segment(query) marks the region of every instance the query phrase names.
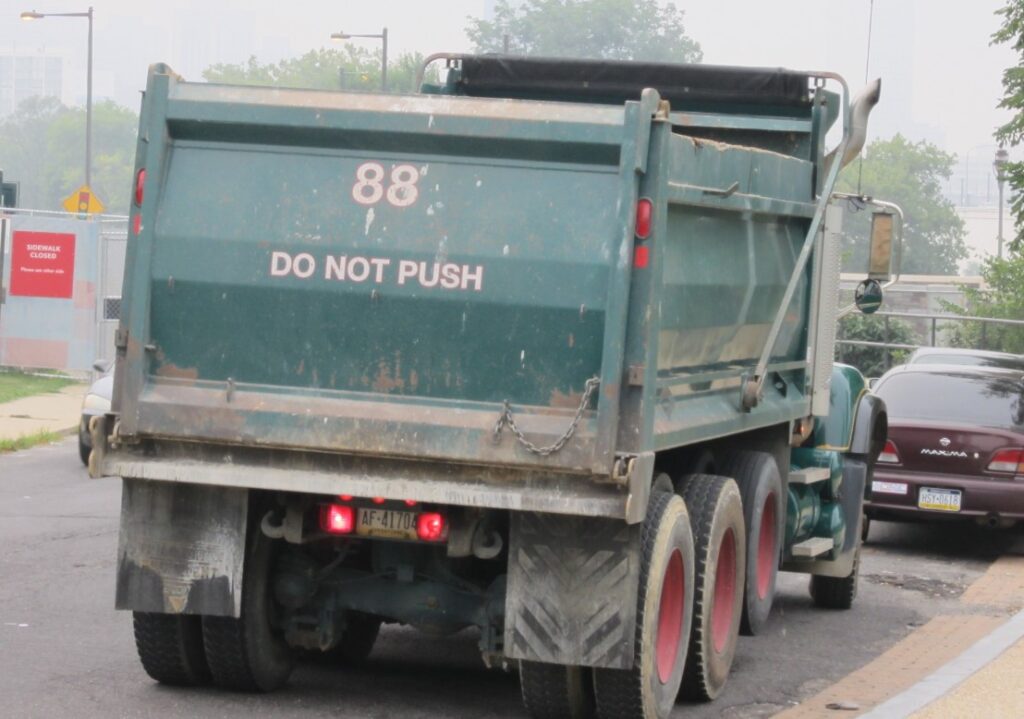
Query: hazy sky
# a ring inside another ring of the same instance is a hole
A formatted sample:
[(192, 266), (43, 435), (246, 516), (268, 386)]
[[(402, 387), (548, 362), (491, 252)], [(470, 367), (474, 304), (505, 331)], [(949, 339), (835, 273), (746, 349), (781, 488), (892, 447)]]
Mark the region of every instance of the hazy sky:
[[(96, 12), (96, 93), (135, 107), (149, 62), (164, 61), (190, 79), (198, 79), (202, 68), (216, 62), (239, 62), (254, 54), (261, 60), (276, 60), (328, 44), (331, 31), (378, 32), (385, 24), (389, 29), (392, 53), (469, 49), (463, 31), (467, 16), (483, 14), (485, 0), (347, 2), (342, 0), (247, 0), (91, 0)], [(883, 77), (883, 98), (874, 118), (872, 134), (887, 136), (899, 131), (914, 139), (928, 139), (963, 157), (972, 147), (971, 163), (982, 168), (991, 160), (991, 131), (1004, 117), (995, 107), (1000, 95), (1000, 72), (1015, 59), (1009, 49), (989, 47), (989, 37), (998, 25), (994, 12), (1004, 0), (875, 0), (870, 75)], [(675, 4), (685, 10), (689, 34), (702, 44), (706, 62), (836, 70), (845, 75), (855, 92), (863, 82), (870, 0), (684, 0)], [(84, 85), (85, 21), (55, 18), (29, 23), (17, 21), (18, 11), (33, 8), (41, 12), (82, 11), (90, 0), (0, 0), (0, 53), (48, 51), (65, 57), (65, 100), (81, 101)]]

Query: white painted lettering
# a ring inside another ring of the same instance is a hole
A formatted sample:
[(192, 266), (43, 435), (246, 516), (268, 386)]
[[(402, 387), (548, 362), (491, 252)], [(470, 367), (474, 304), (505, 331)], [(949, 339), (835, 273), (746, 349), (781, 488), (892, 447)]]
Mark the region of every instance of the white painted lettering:
[(401, 260), (399, 264), (397, 280), (397, 285), (404, 285), (407, 279), (416, 276), (418, 269), (418, 263), (411, 260)]
[(473, 268), (471, 273), (471, 266), (462, 264), (461, 289), (466, 290), (472, 281), (474, 291), (480, 291), (482, 286), (483, 274), (484, 269), (482, 265), (478, 265)]
[(344, 281), (346, 277), (346, 272), (347, 256), (342, 255), (335, 257), (328, 255), (325, 259), (325, 279), (330, 280), (334, 279)]
[(436, 286), (439, 278), (439, 263), (433, 262), (431, 278), (427, 278), (427, 262), (421, 262), (419, 272), (419, 281), (422, 286), (428, 288)]
[(391, 260), (384, 258), (371, 258), (370, 263), (374, 266), (375, 276), (374, 280), (377, 284), (381, 284), (383, 282), (384, 272), (384, 268), (390, 265)]
[(349, 279), (355, 282), (362, 282), (366, 280), (370, 273), (370, 264), (365, 257), (354, 257), (349, 261), (348, 270)]
[(312, 275), (316, 267), (315, 259), (308, 253), (300, 253), (292, 259), (292, 273), (297, 277), (301, 279), (307, 279)]
[(288, 253), (279, 251), (273, 251), (271, 257), (271, 265), (270, 270), (271, 276), (286, 276), (291, 272), (292, 264), (292, 258)]
[(441, 269), (441, 280), (440, 284), (443, 289), (457, 289), (460, 285), (460, 269), (459, 265), (452, 263), (445, 263)]

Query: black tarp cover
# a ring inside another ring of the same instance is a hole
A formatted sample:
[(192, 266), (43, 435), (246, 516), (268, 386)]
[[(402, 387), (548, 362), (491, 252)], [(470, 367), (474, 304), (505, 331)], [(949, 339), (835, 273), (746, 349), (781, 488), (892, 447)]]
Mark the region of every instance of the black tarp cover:
[(524, 96), (552, 99), (591, 99), (596, 102), (620, 102), (637, 99), (644, 88), (653, 87), (669, 102), (697, 102), (750, 103), (791, 106), (809, 103), (808, 75), (782, 69), (575, 59), (553, 58), (530, 58), (493, 55), (478, 55), (461, 57), (461, 77), (458, 82), (459, 92), (473, 96)]

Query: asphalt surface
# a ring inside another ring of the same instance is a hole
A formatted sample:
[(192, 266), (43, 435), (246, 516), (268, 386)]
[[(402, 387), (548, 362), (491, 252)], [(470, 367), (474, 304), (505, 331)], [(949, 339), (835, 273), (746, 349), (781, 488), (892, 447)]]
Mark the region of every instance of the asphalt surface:
[[(206, 689), (168, 689), (155, 684), (143, 673), (136, 659), (129, 614), (112, 609), (121, 481), (113, 479), (89, 480), (78, 458), (73, 438), (58, 444), (0, 457), (0, 714), (21, 717), (352, 717), (417, 719), (431, 717), (523, 717), (516, 675), (482, 667), (471, 632), (443, 639), (428, 639), (409, 629), (386, 627), (366, 667), (344, 671), (316, 664), (300, 664), (287, 688), (273, 695), (247, 696)], [(675, 714), (682, 717), (764, 717), (791, 706), (866, 663), (933, 616), (967, 611), (956, 598), (998, 555), (1021, 543), (1021, 532), (994, 533), (969, 527), (875, 523), (863, 555), (860, 590), (854, 609), (843, 613), (819, 610), (810, 605), (805, 575), (781, 574), (780, 591), (770, 623), (762, 637), (741, 638), (733, 673), (723, 696), (711, 704), (678, 704)]]

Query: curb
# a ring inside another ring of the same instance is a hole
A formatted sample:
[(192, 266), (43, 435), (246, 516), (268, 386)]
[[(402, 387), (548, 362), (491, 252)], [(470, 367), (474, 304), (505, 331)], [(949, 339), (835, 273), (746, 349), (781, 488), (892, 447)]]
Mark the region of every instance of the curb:
[(956, 687), (993, 661), (1024, 636), (1024, 609), (1009, 620), (975, 643), (958, 656), (919, 682), (860, 716), (864, 719), (886, 719), (897, 716), (904, 717), (909, 716), (953, 691)]

